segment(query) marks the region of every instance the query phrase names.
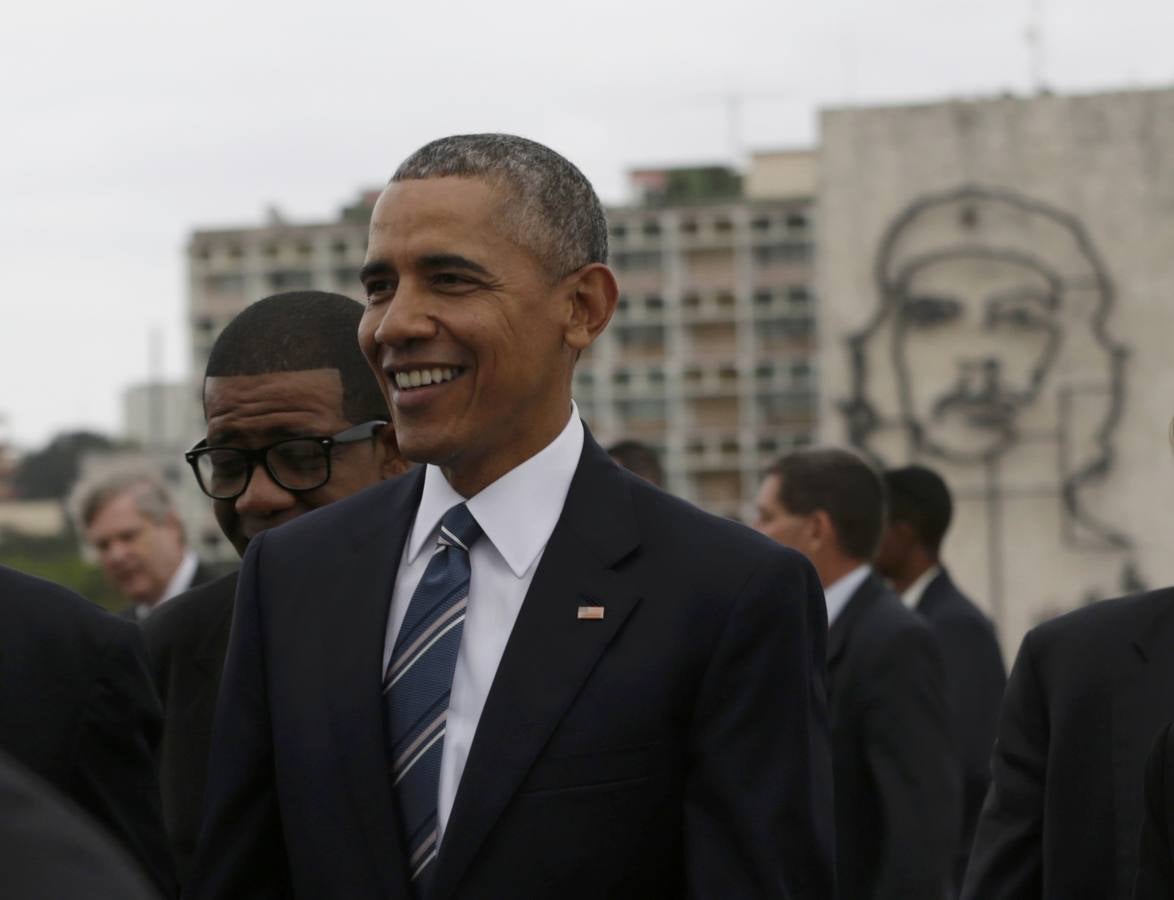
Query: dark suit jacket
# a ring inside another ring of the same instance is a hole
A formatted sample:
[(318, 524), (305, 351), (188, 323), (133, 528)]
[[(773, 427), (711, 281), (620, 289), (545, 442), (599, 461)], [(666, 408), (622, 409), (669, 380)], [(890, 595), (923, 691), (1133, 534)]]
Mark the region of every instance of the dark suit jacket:
[(1145, 811), (1139, 855), (1139, 867), (1135, 885), (1134, 900), (1166, 900), (1174, 896), (1174, 831), (1171, 827), (1171, 820), (1174, 816), (1174, 727), (1168, 726), (1159, 734), (1147, 759), (1145, 777)]
[(89, 900), (158, 900), (159, 895), (153, 890), (127, 854), (73, 805), (50, 786), (6, 754), (0, 753), (0, 869), (4, 896), (24, 900), (60, 900), (64, 898), (85, 898)]
[(175, 894), (174, 872), (161, 817), (157, 761), (162, 713), (153, 689), (138, 628), (107, 613), (64, 588), (0, 566), (0, 747), (54, 786), (106, 828), (125, 847), (166, 895)]
[(955, 873), (955, 887), (960, 888), (977, 822), (990, 782), (990, 758), (997, 731), (1006, 675), (998, 640), (992, 623), (956, 586), (944, 569), (928, 585), (916, 609), (929, 623), (941, 648), (949, 686), (949, 696), (963, 775), (963, 827)]
[(216, 700), (228, 642), (237, 576), (236, 572), (194, 588), (166, 602), (141, 624), (156, 687), (164, 707), (160, 777), (164, 818), (181, 885), (186, 881), (200, 828)]
[(879, 578), (871, 574), (855, 593), (832, 625), (828, 645), (829, 691), (834, 761), (837, 870), (840, 895), (847, 900), (942, 900), (950, 882), (961, 822), (961, 781), (947, 699), (942, 658), (932, 631)]
[(993, 781), (980, 818), (963, 895), (970, 900), (1041, 897), (1069, 900), (1129, 898), (1133, 885), (1141, 827), (1144, 760), (1156, 734), (1174, 713), (1174, 589), (1162, 590), (1094, 604), (1037, 626), (1026, 635), (1009, 678), (993, 760)]
[[(823, 668), (827, 616), (816, 575), (805, 559), (739, 525), (704, 514), (617, 467), (588, 435), (561, 517), (546, 548), (507, 644), (478, 726), (440, 850), (433, 898), (641, 898), (830, 898), (833, 894), (832, 801)], [(263, 533), (250, 544), (242, 570), (214, 737), (205, 822), (190, 886), (194, 898), (406, 898), (411, 895), (395, 814), (380, 687), (385, 630), (393, 581), (423, 484), (423, 468)], [(576, 608), (585, 603), (605, 606), (604, 620), (578, 620)]]

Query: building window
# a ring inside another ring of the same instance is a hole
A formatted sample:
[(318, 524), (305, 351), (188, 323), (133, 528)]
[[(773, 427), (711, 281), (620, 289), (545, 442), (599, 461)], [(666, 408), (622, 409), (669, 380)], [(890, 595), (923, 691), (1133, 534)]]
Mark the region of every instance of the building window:
[(724, 291), (717, 294), (716, 301), (718, 306), (724, 308), (733, 307), (736, 303), (736, 298), (734, 294), (728, 291)]
[(651, 384), (663, 384), (665, 381), (665, 374), (664, 370), (658, 367), (653, 367), (648, 372), (648, 379)]
[(305, 270), (275, 270), (268, 273), (267, 280), (270, 288), (274, 290), (287, 290), (308, 289), (312, 287), (313, 282), (312, 273)]
[(734, 454), (739, 452), (740, 448), (740, 443), (736, 437), (729, 437), (722, 439), (720, 446), (723, 453), (728, 454)]
[(755, 292), (754, 297), (754, 304), (761, 306), (768, 306), (773, 302), (774, 296), (773, 292), (768, 289), (760, 289)]
[(622, 251), (614, 254), (612, 260), (616, 270), (645, 270), (659, 268), (662, 262), (662, 257), (660, 251)]
[(713, 225), (715, 233), (724, 234), (732, 232), (734, 227), (732, 221), (728, 218), (723, 216), (715, 220)]
[(346, 242), (341, 240), (336, 240), (332, 246), (333, 253), (340, 256), (346, 255), (348, 251), (348, 246)]
[(779, 243), (761, 245), (754, 247), (753, 254), (755, 261), (760, 264), (805, 261), (811, 259), (812, 249), (810, 242), (804, 241), (788, 241)]
[(297, 252), (302, 256), (311, 256), (313, 253), (313, 245), (307, 242), (300, 242), (297, 247)]
[(769, 231), (772, 223), (770, 217), (763, 215), (754, 218), (751, 222), (751, 226), (753, 230), (761, 232)]
[(243, 254), (242, 248), (237, 244), (230, 244), (227, 249), (227, 255), (231, 258), (241, 258)]
[(698, 224), (695, 219), (689, 218), (681, 221), (679, 227), (681, 233), (689, 235), (695, 235), (698, 231)]
[(775, 373), (775, 368), (773, 364), (769, 363), (761, 363), (756, 367), (755, 372), (756, 377), (764, 380), (773, 378)]
[(277, 245), (270, 243), (265, 245), (262, 252), (267, 256), (272, 257), (276, 257), (280, 251)]
[(689, 292), (682, 296), (682, 304), (684, 308), (692, 310), (697, 308), (700, 306), (701, 300), (700, 295), (695, 292)]
[(627, 226), (621, 223), (618, 223), (611, 226), (610, 231), (611, 236), (617, 239), (622, 239), (626, 237), (627, 233)]
[(663, 297), (656, 295), (648, 295), (645, 299), (645, 305), (647, 309), (655, 311), (663, 310), (665, 305)]
[(211, 255), (210, 248), (206, 245), (200, 245), (192, 248), (192, 257), (199, 260), (208, 260)]
[(803, 285), (795, 285), (787, 289), (787, 299), (788, 303), (796, 305), (802, 305), (810, 302), (810, 293), (807, 287)]
[(803, 212), (797, 211), (791, 211), (786, 215), (785, 223), (788, 230), (793, 231), (798, 231), (805, 230), (809, 224), (809, 219)]
[(657, 220), (649, 220), (644, 223), (642, 230), (644, 235), (651, 237), (655, 237), (661, 235), (661, 226)]
[(621, 369), (614, 372), (612, 378), (613, 382), (618, 385), (628, 385), (631, 380), (631, 373), (625, 369)]
[(205, 280), (206, 290), (217, 293), (236, 293), (244, 290), (245, 284), (244, 275), (237, 273), (221, 273), (208, 276)]

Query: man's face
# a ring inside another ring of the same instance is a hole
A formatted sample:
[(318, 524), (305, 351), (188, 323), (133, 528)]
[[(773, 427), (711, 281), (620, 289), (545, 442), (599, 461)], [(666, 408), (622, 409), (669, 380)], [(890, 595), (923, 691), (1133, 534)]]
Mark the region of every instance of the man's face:
[(97, 554), (99, 563), (110, 583), (130, 602), (152, 605), (159, 600), (182, 560), (184, 549), (182, 530), (178, 521), (173, 518), (161, 523), (149, 518), (139, 511), (133, 488), (104, 504), (85, 529), (85, 539)]
[(903, 413), (917, 426), (929, 450), (976, 460), (1003, 451), (1014, 439), (1014, 425), (1020, 411), (1034, 402), (1059, 346), (1061, 335), (1057, 314), (1060, 299), (1051, 283), (1040, 271), (1018, 260), (960, 254), (935, 260), (914, 270), (900, 298), (895, 313), (893, 356), (902, 385)]
[(367, 303), (358, 341), (387, 394), (400, 447), (407, 459), (440, 465), (457, 488), (468, 496), (537, 452), (564, 426), (569, 412), (569, 383), (575, 355), (563, 339), (571, 305), (565, 283), (553, 283), (533, 254), (507, 238), (499, 227), (501, 194), (479, 178), (439, 178), (393, 183), (383, 192), (373, 213), (367, 259), (363, 274)]
[[(208, 446), (228, 446), (256, 450), (286, 437), (328, 437), (354, 425), (343, 416), (343, 391), (340, 373), (333, 368), (304, 371), (206, 378), (204, 393)], [(351, 495), (398, 470), (390, 429), (373, 440), (340, 445), (332, 449), (330, 478), (322, 487), (306, 492), (292, 493), (275, 483), (261, 464), (254, 467), (245, 492), (234, 500), (213, 500), (214, 512), (222, 531), (241, 555), (252, 537), (268, 528), (287, 522), (303, 513)]]
[(814, 549), (811, 542), (810, 516), (796, 515), (787, 510), (780, 500), (782, 484), (780, 476), (771, 473), (763, 482), (756, 497), (756, 518), (753, 525), (754, 529), (782, 544), (810, 556)]

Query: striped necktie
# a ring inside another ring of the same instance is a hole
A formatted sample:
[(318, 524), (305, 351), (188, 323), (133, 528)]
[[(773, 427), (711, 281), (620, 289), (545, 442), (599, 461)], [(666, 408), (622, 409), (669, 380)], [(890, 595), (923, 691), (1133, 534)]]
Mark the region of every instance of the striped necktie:
[(439, 780), (449, 698), (468, 599), (471, 569), (468, 550), (483, 532), (464, 503), (452, 507), (442, 518), (436, 549), (411, 599), (383, 679), (395, 796), (402, 830), (408, 852), (410, 876), (416, 898), (425, 897), (434, 874), (439, 842), (437, 811)]

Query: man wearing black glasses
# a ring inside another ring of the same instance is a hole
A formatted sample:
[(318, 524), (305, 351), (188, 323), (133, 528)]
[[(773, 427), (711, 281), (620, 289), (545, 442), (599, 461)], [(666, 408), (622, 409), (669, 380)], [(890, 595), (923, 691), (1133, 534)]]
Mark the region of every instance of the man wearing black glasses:
[[(319, 292), (295, 292), (271, 296), (252, 305), (230, 322), (213, 345), (205, 375), (203, 395), (207, 435), (185, 455), (201, 488), (211, 498), (221, 530), (241, 555), (254, 535), (404, 471), (407, 465), (398, 452), (383, 395), (355, 339), (363, 307), (344, 296)], [(144, 629), (156, 684), (166, 707), (161, 769), (164, 814), (182, 884), (198, 837), (214, 710), (229, 633), (236, 582), (236, 573), (176, 597), (147, 622)]]

